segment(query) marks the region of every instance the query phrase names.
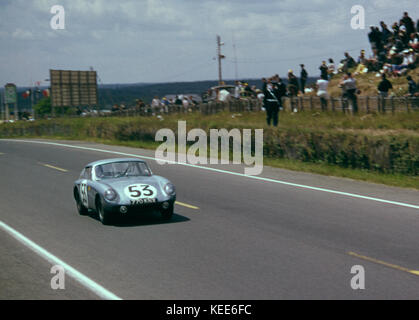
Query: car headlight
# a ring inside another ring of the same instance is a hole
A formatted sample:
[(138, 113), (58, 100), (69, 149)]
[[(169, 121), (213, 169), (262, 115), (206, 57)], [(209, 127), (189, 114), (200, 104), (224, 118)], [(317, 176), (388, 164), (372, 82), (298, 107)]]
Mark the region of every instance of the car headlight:
[(168, 183), (164, 186), (164, 190), (166, 194), (170, 196), (174, 194), (175, 194), (176, 190), (175, 191), (175, 187), (172, 183)]
[(116, 199), (117, 198), (117, 194), (113, 189), (109, 189), (105, 191), (104, 195), (105, 199), (110, 200), (108, 201), (112, 201)]

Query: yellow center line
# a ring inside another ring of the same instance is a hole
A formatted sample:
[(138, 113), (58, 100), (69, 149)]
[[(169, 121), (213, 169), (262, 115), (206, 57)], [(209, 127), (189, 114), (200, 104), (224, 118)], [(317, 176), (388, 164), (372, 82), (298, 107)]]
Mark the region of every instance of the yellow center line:
[(68, 170), (61, 168), (57, 167), (47, 164), (42, 164), (41, 162), (41, 166), (42, 165), (49, 168), (57, 170), (63, 172), (68, 172)]
[(413, 270), (400, 266), (394, 264), (388, 263), (384, 261), (365, 256), (352, 252), (348, 252), (349, 255), (371, 262), (379, 264), (390, 268), (409, 273), (415, 275), (419, 276), (419, 271), (417, 270)]
[(188, 204), (177, 201), (175, 203), (178, 205), (186, 207), (191, 209), (198, 210), (199, 210), (199, 207), (198, 207)]

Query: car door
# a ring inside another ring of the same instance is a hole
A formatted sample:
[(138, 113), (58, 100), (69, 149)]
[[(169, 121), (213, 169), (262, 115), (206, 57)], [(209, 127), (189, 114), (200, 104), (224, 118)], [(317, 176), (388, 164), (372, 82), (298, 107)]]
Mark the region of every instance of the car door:
[(91, 191), (91, 186), (92, 168), (90, 167), (86, 167), (83, 174), (82, 178), (80, 182), (80, 198), (82, 203), (84, 207), (89, 208), (91, 208), (91, 195), (90, 189)]

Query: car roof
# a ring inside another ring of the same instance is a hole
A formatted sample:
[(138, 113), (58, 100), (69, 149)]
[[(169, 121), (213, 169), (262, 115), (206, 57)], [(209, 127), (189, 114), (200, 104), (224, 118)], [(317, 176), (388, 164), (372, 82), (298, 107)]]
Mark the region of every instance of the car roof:
[(105, 159), (92, 162), (86, 165), (85, 167), (90, 167), (112, 163), (119, 162), (139, 162), (146, 163), (145, 161), (137, 158), (113, 158), (109, 159)]

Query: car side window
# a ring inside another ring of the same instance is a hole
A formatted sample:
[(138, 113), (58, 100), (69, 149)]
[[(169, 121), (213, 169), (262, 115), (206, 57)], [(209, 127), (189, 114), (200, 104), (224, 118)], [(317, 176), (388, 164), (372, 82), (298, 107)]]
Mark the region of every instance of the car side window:
[(91, 180), (92, 178), (92, 167), (89, 167), (85, 169), (85, 179)]
[(85, 169), (83, 169), (79, 177), (79, 179), (85, 179)]

